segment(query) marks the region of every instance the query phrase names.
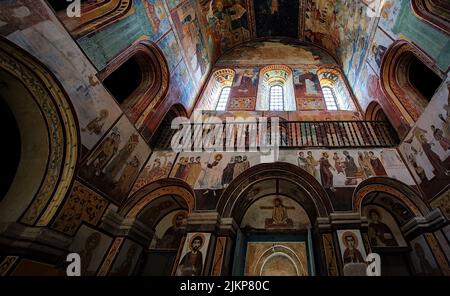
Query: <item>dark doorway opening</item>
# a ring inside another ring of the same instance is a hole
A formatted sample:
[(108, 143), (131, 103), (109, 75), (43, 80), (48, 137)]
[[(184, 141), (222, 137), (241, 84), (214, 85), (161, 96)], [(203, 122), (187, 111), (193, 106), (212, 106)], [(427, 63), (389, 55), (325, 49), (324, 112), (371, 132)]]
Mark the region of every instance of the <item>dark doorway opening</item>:
[(0, 96), (0, 125), (5, 142), (2, 146), (1, 160), (2, 166), (2, 178), (0, 178), (0, 202), (5, 197), (14, 179), (19, 165), (21, 154), (21, 139), (19, 127), (11, 110), (4, 100)]

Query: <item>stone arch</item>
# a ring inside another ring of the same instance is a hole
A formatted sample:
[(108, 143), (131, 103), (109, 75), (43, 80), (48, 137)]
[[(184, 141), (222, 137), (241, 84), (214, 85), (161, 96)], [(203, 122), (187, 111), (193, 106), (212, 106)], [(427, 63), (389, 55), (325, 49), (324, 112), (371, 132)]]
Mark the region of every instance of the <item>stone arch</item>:
[(145, 122), (151, 112), (159, 106), (166, 95), (169, 87), (169, 80), (170, 75), (167, 61), (163, 53), (156, 44), (147, 40), (135, 43), (110, 62), (106, 68), (99, 74), (99, 78), (105, 83), (117, 71), (123, 66), (132, 61), (136, 64), (139, 69), (140, 79), (139, 83), (136, 87), (124, 100), (120, 105), (131, 121), (140, 129), (145, 128)]
[(450, 35), (450, 25), (448, 21), (450, 17), (450, 5), (448, 1), (444, 0), (411, 0), (411, 5), (413, 13), (420, 19), (424, 21), (447, 34)]
[(409, 186), (397, 180), (386, 177), (376, 177), (363, 181), (355, 190), (353, 196), (353, 212), (361, 214), (362, 205), (365, 198), (371, 193), (375, 191), (378, 191), (386, 193), (402, 202), (415, 216), (425, 216), (431, 212), (428, 206), (424, 202), (420, 194)]
[(159, 197), (170, 195), (178, 196), (184, 200), (188, 206), (190, 213), (195, 209), (195, 194), (192, 188), (188, 184), (181, 180), (168, 178), (168, 179), (159, 180), (147, 185), (132, 195), (124, 205), (119, 209), (119, 213), (126, 218), (136, 218), (143, 209)]
[[(26, 52), (0, 36), (0, 72), (2, 72), (2, 79), (6, 79), (2, 93), (11, 98), (7, 103), (12, 108), (19, 126), (22, 140), (22, 153), (20, 162), (16, 175), (8, 193), (0, 205), (1, 219), (13, 223), (20, 218), (20, 222), (29, 225), (45, 226), (49, 224), (63, 200), (71, 186), (76, 168), (79, 155), (79, 143), (78, 122), (69, 98), (63, 88), (53, 74), (42, 64)], [(44, 142), (35, 140), (42, 135)], [(30, 169), (34, 174), (29, 175)]]
[(387, 50), (383, 58), (380, 72), (381, 86), (384, 94), (400, 111), (402, 115), (411, 126), (417, 121), (431, 98), (425, 98), (411, 83), (408, 70), (413, 62), (417, 61), (421, 63), (432, 73), (441, 79), (445, 76), (438, 67), (428, 55), (412, 44), (404, 40), (398, 40), (391, 45)]
[[(291, 164), (278, 162), (269, 164), (261, 164), (251, 168), (236, 178), (231, 183), (223, 193), (219, 199), (217, 209), (222, 218), (230, 218), (236, 215), (235, 210), (240, 208), (241, 210), (249, 206), (246, 202), (246, 195), (253, 184), (257, 183), (263, 180), (272, 179), (274, 175), (279, 179), (286, 180), (295, 184), (301, 189), (307, 200), (313, 203), (316, 213), (316, 217), (312, 217), (311, 222), (314, 223), (314, 218), (321, 217), (327, 217), (333, 210), (331, 202), (325, 190), (315, 178), (300, 168)], [(302, 200), (295, 200), (301, 204)]]
[(114, 23), (127, 16), (131, 11), (133, 4), (133, 0), (111, 0), (91, 1), (81, 0), (81, 17), (69, 17), (66, 12), (66, 8), (71, 4), (69, 2), (57, 0), (48, 0), (49, 4), (54, 10), (59, 19), (63, 22), (67, 29), (75, 39), (91, 34), (105, 27)]

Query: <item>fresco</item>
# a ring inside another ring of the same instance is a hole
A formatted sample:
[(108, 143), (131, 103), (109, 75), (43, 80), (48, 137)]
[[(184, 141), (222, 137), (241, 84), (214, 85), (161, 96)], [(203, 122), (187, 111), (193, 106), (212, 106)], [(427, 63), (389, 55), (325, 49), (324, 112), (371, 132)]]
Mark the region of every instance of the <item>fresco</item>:
[(154, 151), (133, 186), (133, 188), (130, 193), (130, 196), (147, 185), (155, 181), (162, 179), (167, 178), (173, 166), (177, 153), (170, 151)]
[(116, 22), (98, 31), (93, 34), (87, 35), (77, 40), (78, 44), (82, 47), (84, 51), (99, 70), (104, 69), (109, 62), (115, 57), (138, 40), (146, 39), (157, 42), (170, 28), (170, 22), (163, 8), (161, 0), (137, 0), (133, 2), (132, 13), (128, 16), (119, 22)]
[[(27, 0), (23, 1), (2, 1), (1, 6), (0, 33), (35, 57), (47, 67), (57, 78), (70, 98), (75, 110), (77, 119), (81, 129), (81, 142), (85, 149), (90, 150), (118, 118), (121, 112), (111, 96), (104, 88), (96, 77), (97, 71), (78, 47), (69, 34), (56, 18), (52, 16), (45, 4), (36, 1)], [(15, 13), (20, 10), (24, 13)]]
[(170, 31), (170, 32), (158, 41), (157, 45), (161, 48), (168, 63), (170, 72), (172, 74), (177, 66), (180, 62), (182, 58), (181, 51), (179, 47), (179, 45), (173, 32), (174, 31)]
[[(273, 40), (258, 42), (249, 42), (230, 51), (221, 57), (216, 66), (237, 66), (241, 65), (246, 66), (252, 65), (253, 66), (262, 64), (267, 65), (273, 64), (292, 65), (300, 64), (304, 65), (333, 64), (337, 63), (325, 52), (316, 47), (305, 45), (297, 45), (286, 41), (273, 39)], [(282, 51), (283, 55), (279, 55)]]
[(406, 247), (407, 245), (397, 224), (391, 215), (383, 208), (378, 206), (370, 205), (371, 206), (364, 207), (362, 211), (362, 215), (367, 217), (369, 222), (368, 235), (369, 242), (372, 247)]
[(372, 177), (381, 176), (388, 176), (403, 182), (409, 185), (415, 185), (414, 181), (402, 161), (395, 149), (376, 149), (374, 150), (330, 150), (326, 151), (314, 150), (290, 151), (280, 151), (280, 161), (287, 162), (298, 166), (306, 171), (317, 179), (325, 188), (333, 192), (339, 187), (357, 187), (362, 181)]
[(344, 265), (351, 263), (360, 263), (365, 265), (366, 253), (360, 231), (358, 230), (338, 230), (337, 234), (339, 241), (340, 250), (341, 250), (342, 261)]
[(196, 88), (193, 81), (189, 75), (189, 71), (183, 59), (175, 69), (171, 77), (171, 81), (169, 89), (168, 96), (167, 100), (174, 102), (179, 102), (183, 104), (186, 108), (190, 108), (193, 104), (196, 97)]
[(439, 89), (431, 101), (423, 114), (405, 140), (400, 146), (400, 150), (406, 160), (411, 170), (416, 181), (424, 191), (430, 200), (441, 191), (447, 187), (450, 182), (450, 101), (450, 81), (446, 81)]
[(294, 38), (298, 38), (299, 34), (299, 30), (298, 25), (299, 21), (300, 1), (296, 0), (254, 0), (253, 4), (255, 17), (256, 29), (256, 33), (257, 37), (277, 36), (284, 36)]
[(260, 157), (259, 153), (181, 153), (178, 158), (175, 166), (171, 173), (171, 177), (178, 178), (184, 180), (195, 189), (209, 190), (214, 191), (226, 188), (233, 180), (250, 167), (259, 163)]
[(201, 81), (208, 70), (209, 59), (206, 48), (203, 42), (203, 37), (200, 28), (197, 14), (195, 10), (195, 4), (190, 1), (186, 1), (171, 12), (172, 19), (187, 61), (187, 64), (190, 70), (189, 72), (195, 84), (197, 84)]
[(317, 75), (317, 68), (306, 68), (302, 69), (293, 69), (294, 90), (297, 103), (298, 110), (322, 110), (326, 109), (325, 103), (322, 92), (319, 79)]
[(204, 0), (200, 2), (201, 8), (202, 22), (206, 28), (205, 38), (212, 62), (214, 61), (227, 49), (231, 48), (236, 45), (244, 42), (250, 40), (250, 32), (247, 8), (245, 0), (226, 1), (218, 0)]
[(380, 29), (378, 28), (375, 35), (371, 46), (369, 52), (367, 60), (368, 62), (376, 73), (379, 73), (381, 65), (382, 60), (385, 53), (389, 47), (394, 41)]
[(308, 276), (308, 263), (306, 247), (306, 242), (249, 242), (247, 245), (247, 250), (245, 268), (245, 276)]
[(138, 134), (127, 118), (123, 116), (116, 125), (90, 155), (80, 169), (79, 176), (87, 182), (108, 195), (114, 202), (120, 204), (128, 193), (150, 153), (150, 149)]
[(368, 16), (367, 7), (362, 1), (336, 1), (337, 19), (337, 23), (340, 28), (340, 34), (341, 46), (338, 51), (338, 54), (343, 65), (344, 72), (347, 76), (349, 82), (351, 86), (354, 86), (358, 77), (365, 60), (365, 56), (370, 44), (371, 34), (373, 32), (376, 19)]
[(114, 263), (111, 268), (109, 275), (114, 276), (129, 276), (133, 274), (135, 268), (143, 248), (139, 245), (135, 243), (130, 240), (126, 240), (124, 244), (123, 244), (119, 253), (116, 257)]
[(305, 39), (308, 41), (322, 46), (332, 53), (336, 53), (336, 49), (340, 47), (340, 33), (336, 21), (336, 12), (335, 10), (336, 0), (309, 0), (305, 1), (306, 5), (305, 14)]
[(310, 224), (308, 216), (304, 209), (297, 203), (291, 199), (280, 196), (269, 196), (260, 199), (253, 203), (246, 212), (241, 224), (241, 228), (250, 229), (268, 230), (271, 229), (306, 229)]
[(83, 225), (79, 230), (76, 235), (71, 246), (70, 245), (70, 250), (79, 254), (82, 262), (81, 267), (81, 276), (92, 276), (96, 275), (97, 270), (102, 262), (103, 257), (106, 253), (112, 241), (112, 238), (93, 229)]
[(412, 241), (411, 240), (411, 245), (412, 251), (410, 254), (410, 256), (415, 274), (415, 275), (420, 276), (437, 276), (441, 275), (440, 270), (430, 248), (424, 236), (420, 236)]
[(175, 275), (178, 276), (200, 276), (203, 274), (203, 270), (211, 237), (211, 233), (188, 233), (181, 253), (180, 260), (177, 267)]
[(234, 81), (232, 85), (232, 89), (229, 97), (232, 103), (234, 99), (253, 101), (255, 103), (250, 103), (250, 105), (256, 104), (256, 98), (258, 89), (259, 73), (259, 68), (255, 68), (241, 69), (242, 68), (235, 69), (236, 75), (235, 73)]
[(150, 249), (165, 249), (178, 250), (182, 240), (183, 236), (183, 232), (180, 227), (182, 224), (184, 219), (186, 219), (188, 214), (186, 211), (181, 211), (177, 210), (165, 216), (158, 224), (155, 228), (155, 233), (153, 237), (152, 241), (150, 245)]

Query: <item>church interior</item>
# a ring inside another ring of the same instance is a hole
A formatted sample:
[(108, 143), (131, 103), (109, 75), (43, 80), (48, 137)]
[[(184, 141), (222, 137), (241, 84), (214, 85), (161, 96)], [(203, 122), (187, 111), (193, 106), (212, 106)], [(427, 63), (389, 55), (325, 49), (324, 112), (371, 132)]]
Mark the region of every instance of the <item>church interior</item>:
[(1, 0), (0, 5), (0, 125), (3, 132), (2, 175), (0, 186), (0, 276), (67, 276), (68, 254), (78, 254), (80, 276), (344, 276), (367, 275), (368, 256), (379, 255), (382, 276), (450, 276), (450, 1), (444, 0), (30, 0)]

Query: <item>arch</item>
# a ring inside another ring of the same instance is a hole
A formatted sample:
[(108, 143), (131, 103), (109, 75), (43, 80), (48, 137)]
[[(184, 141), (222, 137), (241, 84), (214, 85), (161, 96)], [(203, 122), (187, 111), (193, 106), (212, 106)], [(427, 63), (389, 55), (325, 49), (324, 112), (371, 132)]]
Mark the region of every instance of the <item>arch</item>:
[(126, 67), (129, 63), (133, 63), (135, 68), (139, 68), (139, 84), (124, 98), (122, 103), (119, 103), (127, 116), (138, 128), (142, 127), (150, 112), (158, 106), (166, 95), (169, 87), (169, 71), (168, 64), (163, 53), (156, 44), (148, 40), (144, 40), (134, 44), (109, 63), (107, 67), (99, 73), (99, 77), (114, 96), (114, 92), (109, 84), (115, 87), (121, 81), (114, 77), (114, 73), (119, 73), (121, 67)]
[(189, 208), (189, 212), (192, 212), (195, 208), (195, 194), (192, 188), (188, 184), (181, 180), (168, 178), (168, 179), (159, 180), (147, 185), (132, 195), (124, 205), (119, 209), (118, 213), (127, 218), (136, 218), (146, 206), (158, 198), (164, 196), (171, 195), (180, 197), (185, 201)]
[(386, 177), (375, 177), (363, 181), (355, 190), (353, 196), (353, 212), (361, 214), (362, 205), (365, 198), (371, 193), (375, 191), (383, 192), (388, 194), (402, 202), (415, 216), (425, 216), (430, 213), (430, 209), (423, 201), (421, 195), (409, 186), (397, 180)]
[[(46, 139), (39, 148), (47, 151), (40, 153), (27, 149), (26, 143), (22, 143), (22, 155), (18, 170), (7, 196), (2, 200), (0, 208), (2, 220), (15, 221), (19, 218), (22, 223), (30, 225), (45, 226), (50, 222), (67, 193), (73, 180), (79, 154), (79, 137), (77, 120), (68, 96), (53, 74), (43, 65), (23, 50), (0, 36), (0, 69), (14, 81), (14, 87), (20, 87), (20, 91), (31, 101), (23, 101), (25, 97), (14, 97), (15, 101), (22, 101), (27, 112), (15, 116), (18, 124), (30, 125), (30, 114), (33, 114), (36, 125), (36, 131), (32, 129), (20, 129), (22, 139), (36, 138), (35, 133), (39, 127), (38, 122), (42, 122), (42, 129)], [(28, 173), (38, 159), (42, 163), (34, 169), (41, 169), (43, 174), (33, 174), (31, 177)], [(15, 96), (19, 91), (15, 88), (9, 94)], [(31, 185), (31, 178), (40, 178), (35, 180), (35, 185)], [(40, 145), (34, 141), (34, 145)]]
[[(260, 164), (251, 168), (233, 180), (227, 188), (222, 194), (218, 201), (217, 210), (223, 218), (235, 217), (236, 213), (236, 209), (244, 210), (249, 206), (246, 199), (247, 194), (253, 185), (263, 180), (272, 179), (276, 176), (276, 178), (286, 180), (296, 185), (301, 189), (308, 201), (312, 202), (315, 208), (317, 217), (310, 217), (312, 223), (314, 223), (314, 218), (319, 217), (327, 217), (329, 213), (333, 211), (332, 205), (327, 194), (324, 189), (316, 179), (305, 171), (294, 165), (286, 163), (278, 162), (269, 164)], [(293, 199), (301, 205), (303, 202), (300, 196), (297, 196)], [(239, 219), (235, 220), (240, 223)]]
[[(260, 70), (260, 75), (257, 96), (256, 111), (296, 111), (297, 109), (295, 97), (293, 77), (293, 72), (290, 67), (283, 65), (271, 65), (265, 67)], [(270, 104), (273, 87), (281, 87), (282, 89), (283, 110), (275, 109), (277, 110), (271, 110)]]
[(66, 12), (66, 8), (71, 3), (61, 3), (67, 1), (55, 0), (48, 0), (50, 4), (55, 11), (59, 19), (63, 22), (67, 29), (74, 38), (78, 39), (84, 36), (92, 34), (107, 26), (117, 22), (127, 16), (131, 11), (133, 4), (133, 0), (109, 0), (91, 1), (81, 0), (81, 17), (69, 17)]
[(236, 73), (233, 69), (229, 68), (222, 68), (224, 69), (219, 69), (213, 72), (210, 77), (208, 84), (202, 96), (203, 99), (199, 102), (198, 109), (201, 110), (207, 110), (205, 111), (211, 110), (215, 111), (216, 109), (217, 103), (219, 100), (221, 92), (225, 87), (232, 87)]
[(365, 120), (370, 121), (387, 121), (388, 119), (382, 108), (378, 102), (374, 101), (372, 101), (368, 106), (366, 111), (365, 114)]
[[(344, 76), (338, 67), (332, 66), (325, 67), (321, 67), (317, 73), (322, 89), (330, 89), (332, 92), (337, 106), (337, 110), (352, 111), (356, 111), (356, 106), (355, 101), (353, 96), (350, 92), (345, 80)], [(325, 101), (326, 99), (326, 94), (324, 91)]]
[(445, 0), (411, 0), (411, 5), (413, 13), (420, 19), (424, 20), (424, 21), (447, 34), (450, 35), (450, 24), (448, 20), (450, 19), (450, 3)]
[(409, 75), (409, 69), (414, 61), (422, 63), (430, 72), (444, 80), (444, 75), (429, 56), (407, 41), (403, 40), (398, 40), (391, 45), (387, 50), (383, 58), (380, 71), (380, 76), (382, 90), (384, 94), (401, 112), (406, 121), (411, 125), (415, 123), (423, 112), (431, 97), (429, 98), (424, 97), (411, 83)]

